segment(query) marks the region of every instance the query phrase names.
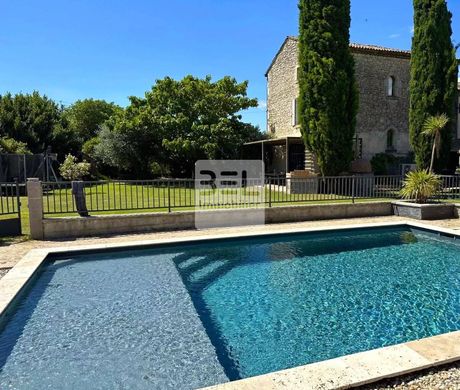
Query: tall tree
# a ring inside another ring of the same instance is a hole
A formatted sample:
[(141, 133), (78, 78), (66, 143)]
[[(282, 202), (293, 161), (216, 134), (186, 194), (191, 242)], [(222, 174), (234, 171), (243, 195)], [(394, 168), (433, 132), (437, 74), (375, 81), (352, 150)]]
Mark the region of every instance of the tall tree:
[(53, 101), (45, 96), (40, 95), (37, 91), (30, 94), (17, 94), (13, 96), (10, 93), (0, 96), (0, 137), (8, 137), (26, 144), (29, 150), (35, 153), (42, 153), (46, 147), (52, 144), (53, 136), (53, 132), (60, 124), (61, 108)]
[(451, 38), (452, 32), (451, 23), (452, 15), (448, 10), (446, 0), (414, 0), (414, 34), (412, 45), (410, 94), (410, 112), (409, 116), (410, 128), (410, 140), (415, 153), (416, 162), (419, 168), (424, 169), (430, 165), (432, 138), (428, 135), (423, 133), (423, 125), (428, 117), (446, 113), (451, 120), (441, 133), (441, 149), (439, 155), (435, 162), (435, 170), (439, 171), (446, 165), (451, 145), (453, 127), (456, 122), (455, 113), (455, 98), (457, 90), (457, 77), (458, 71), (455, 51)]
[[(122, 108), (113, 103), (109, 103), (103, 100), (89, 99), (85, 99), (77, 101), (63, 110), (61, 120), (61, 125), (56, 127), (53, 133), (53, 149), (59, 153), (60, 159), (69, 153), (78, 156), (82, 153), (84, 144), (96, 137), (102, 126), (110, 117), (122, 111)], [(91, 140), (90, 144), (95, 142)]]
[(63, 111), (63, 115), (69, 127), (75, 133), (82, 143), (96, 136), (99, 130), (101, 125), (117, 112), (121, 112), (121, 108), (113, 103), (110, 103), (103, 100), (91, 99), (85, 99), (77, 101)]
[(203, 79), (188, 76), (181, 80), (174, 80), (168, 77), (157, 81), (150, 91), (145, 94), (145, 98), (130, 97), (131, 103), (123, 113), (114, 116), (108, 121), (99, 134), (99, 142), (94, 145), (94, 157), (106, 164), (117, 168), (121, 171), (143, 177), (167, 173), (181, 177), (191, 177), (195, 162), (200, 159), (222, 159), (237, 158), (240, 149), (244, 142), (257, 139), (261, 136), (258, 128), (242, 121), (241, 111), (257, 106), (257, 100), (247, 97), (247, 82), (240, 83), (228, 76), (214, 82), (209, 76)]
[(355, 132), (356, 116), (358, 104), (358, 96), (354, 73), (354, 62), (349, 46), (350, 10), (350, 0), (300, 0), (299, 5), (300, 12), (299, 23), (299, 86), (300, 90), (299, 105), (301, 130), (307, 146), (317, 157), (318, 164), (323, 175), (334, 175), (347, 170), (353, 158), (353, 140)]

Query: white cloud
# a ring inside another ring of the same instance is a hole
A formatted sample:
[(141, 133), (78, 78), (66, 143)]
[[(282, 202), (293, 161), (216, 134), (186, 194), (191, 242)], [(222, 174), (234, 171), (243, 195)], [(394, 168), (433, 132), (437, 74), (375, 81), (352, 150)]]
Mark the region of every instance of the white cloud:
[(400, 34), (394, 33), (396, 34), (393, 34), (389, 35), (390, 40), (391, 39), (395, 39), (400, 37), (402, 35)]
[(413, 34), (414, 32), (414, 26), (412, 26), (414, 25), (410, 26), (410, 33)]
[(266, 109), (267, 107), (267, 102), (264, 100), (259, 100), (258, 103), (258, 108), (261, 109)]

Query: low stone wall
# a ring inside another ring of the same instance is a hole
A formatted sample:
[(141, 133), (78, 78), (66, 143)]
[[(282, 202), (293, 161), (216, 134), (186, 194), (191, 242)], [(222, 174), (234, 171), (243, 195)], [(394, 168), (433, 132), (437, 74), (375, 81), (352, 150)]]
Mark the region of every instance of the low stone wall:
[(393, 208), (393, 213), (398, 216), (406, 217), (419, 220), (434, 220), (451, 219), (458, 216), (458, 213), (456, 205), (447, 203), (427, 204), (420, 204), (403, 201), (392, 202)]
[[(195, 229), (195, 212), (185, 211), (183, 212), (139, 214), (111, 215), (88, 217), (46, 218), (42, 220), (42, 237), (35, 236), (36, 239), (50, 239), (105, 235), (125, 233)], [(296, 222), (312, 220), (382, 216), (392, 215), (392, 207), (390, 202), (374, 202), (370, 203), (309, 205), (265, 208), (265, 223), (275, 223)], [(216, 221), (215, 226), (235, 226), (237, 222), (233, 215), (241, 216), (242, 213), (235, 210), (213, 210), (211, 211), (201, 211), (197, 213), (207, 213), (207, 218)], [(251, 225), (251, 217), (257, 217), (260, 210), (255, 209), (244, 209), (245, 221), (238, 220), (239, 224)]]
[(352, 218), (382, 216), (387, 216), (392, 215), (392, 207), (390, 202), (371, 202), (367, 203), (328, 204), (320, 205), (294, 206), (266, 208), (266, 223), (274, 223), (297, 222), (315, 220)]
[(455, 204), (454, 211), (454, 217), (456, 218), (460, 218), (460, 204)]

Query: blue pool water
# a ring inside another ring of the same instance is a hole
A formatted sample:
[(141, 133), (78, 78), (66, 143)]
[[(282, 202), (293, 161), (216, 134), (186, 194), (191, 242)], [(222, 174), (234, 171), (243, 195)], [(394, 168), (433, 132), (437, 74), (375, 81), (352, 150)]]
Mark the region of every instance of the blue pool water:
[(55, 388), (85, 389), (90, 388), (122, 389), (135, 388), (194, 388), (251, 376), (460, 329), (460, 242), (434, 234), (400, 228), (332, 232), (239, 240), (210, 242), (204, 244), (79, 256), (49, 261), (0, 334), (0, 388), (34, 389)]

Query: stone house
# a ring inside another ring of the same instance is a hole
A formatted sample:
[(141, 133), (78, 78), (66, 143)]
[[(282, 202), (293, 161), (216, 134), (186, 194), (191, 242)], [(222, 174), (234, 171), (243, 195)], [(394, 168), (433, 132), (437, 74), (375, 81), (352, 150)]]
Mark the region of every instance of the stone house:
[[(369, 161), (376, 153), (390, 153), (398, 157), (408, 157), (411, 151), (409, 140), (409, 91), (410, 69), (410, 51), (358, 44), (349, 44), (355, 61), (355, 73), (359, 91), (359, 108), (357, 116), (355, 147), (356, 159)], [(284, 174), (297, 170), (308, 170), (317, 172), (314, 155), (305, 149), (301, 136), (297, 111), (298, 87), (298, 39), (294, 37), (287, 37), (266, 72), (267, 84), (267, 129), (270, 139), (249, 144), (254, 150), (258, 149), (264, 157), (267, 173)], [(460, 140), (460, 126), (454, 138)]]

